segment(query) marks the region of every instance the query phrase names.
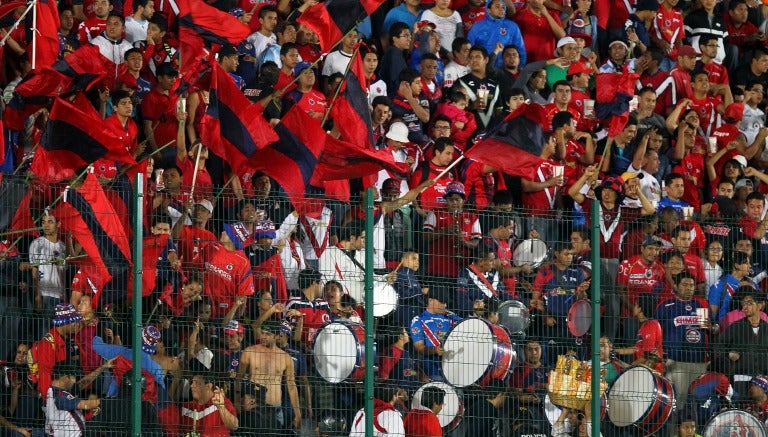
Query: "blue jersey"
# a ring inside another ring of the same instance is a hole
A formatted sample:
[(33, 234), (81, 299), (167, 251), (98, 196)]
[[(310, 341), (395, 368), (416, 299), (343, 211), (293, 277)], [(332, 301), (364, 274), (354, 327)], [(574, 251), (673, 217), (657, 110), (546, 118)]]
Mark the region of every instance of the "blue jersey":
[(660, 304), (656, 311), (655, 317), (661, 325), (663, 333), (662, 337), (664, 350), (668, 358), (676, 361), (702, 363), (707, 357), (706, 349), (707, 343), (707, 330), (702, 325), (697, 314), (697, 308), (709, 308), (706, 300), (694, 297), (690, 300), (684, 301), (677, 298), (668, 299)]
[[(422, 341), (426, 347), (436, 347), (444, 344), (448, 333), (452, 326), (460, 320), (457, 316), (442, 314), (434, 314), (427, 311), (426, 311), (412, 319), (410, 331), (412, 342), (415, 343)], [(422, 363), (423, 369), (427, 376), (433, 379), (441, 377), (440, 363), (441, 357), (437, 355), (428, 355), (423, 358)]]
[(572, 303), (576, 300), (575, 296), (576, 290), (588, 277), (582, 268), (569, 267), (561, 271), (556, 269), (555, 265), (551, 265), (542, 268), (537, 275), (534, 282), (534, 290), (540, 292), (546, 304), (547, 311), (549, 315), (561, 317), (566, 317)]
[(709, 291), (708, 298), (711, 305), (719, 305), (718, 314), (712, 314), (713, 319), (719, 322), (731, 309), (731, 302), (736, 291), (739, 287), (740, 280), (737, 279), (730, 274), (726, 274), (716, 283), (711, 286)]

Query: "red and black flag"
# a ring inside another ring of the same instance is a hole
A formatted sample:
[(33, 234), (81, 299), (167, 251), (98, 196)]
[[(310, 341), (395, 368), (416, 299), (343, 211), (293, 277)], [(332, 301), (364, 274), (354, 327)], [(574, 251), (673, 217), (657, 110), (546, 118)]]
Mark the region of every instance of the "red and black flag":
[(313, 119), (295, 104), (283, 117), (274, 129), (278, 136), (278, 140), (259, 150), (250, 159), (248, 166), (256, 171), (261, 170), (277, 182), (289, 195), (294, 206), (303, 199), (303, 194), (308, 186), (319, 160), (320, 155), (325, 144), (322, 140), (326, 134), (317, 120)]
[(543, 107), (537, 104), (528, 104), (524, 103), (513, 112), (484, 138), (465, 153), (466, 157), (478, 161), (510, 175), (533, 179), (539, 166), (543, 161), (540, 156), (545, 140), (543, 128), (546, 122), (546, 118)]
[(23, 130), (25, 119), (41, 108), (51, 105), (56, 97), (74, 94), (78, 92), (87, 90), (101, 79), (107, 76), (107, 72), (104, 61), (109, 61), (100, 54), (98, 47), (92, 45), (88, 45), (80, 48), (63, 59), (59, 60), (51, 67), (44, 68), (27, 76), (18, 84), (14, 90), (13, 96), (6, 109), (3, 120), (10, 130)]
[(383, 4), (385, 0), (328, 0), (309, 7), (296, 21), (306, 26), (318, 35), (321, 49), (323, 53), (329, 53), (334, 46), (342, 39), (344, 35), (355, 27), (368, 16), (372, 14)]
[(45, 131), (41, 140), (41, 146), (50, 152), (63, 150), (73, 152), (66, 157), (81, 159), (80, 166), (75, 159), (68, 161), (74, 169), (102, 158), (128, 164), (136, 164), (135, 159), (123, 145), (124, 143), (102, 120), (91, 105), (87, 103), (76, 106), (65, 99), (57, 98), (53, 105)]
[(337, 139), (325, 133), (325, 144), (312, 182), (336, 180), (342, 180), (359, 178), (374, 174), (383, 169), (388, 171), (396, 177), (405, 179), (409, 177), (409, 167), (407, 163), (400, 163), (394, 161), (391, 151), (385, 149), (379, 150), (362, 148), (350, 143)]
[[(55, 208), (54, 214), (60, 221), (62, 231), (71, 233), (89, 257), (73, 261), (76, 265), (90, 266), (105, 283), (111, 292), (121, 293), (124, 298), (125, 285), (124, 281), (132, 266), (129, 241), (120, 219), (105, 194), (99, 182), (94, 174), (88, 173), (80, 187), (67, 189), (64, 203), (60, 202)], [(98, 301), (102, 293), (93, 296), (94, 305), (98, 305)], [(122, 280), (110, 287), (108, 283), (117, 279)]]
[(352, 57), (348, 73), (341, 87), (339, 94), (331, 108), (331, 116), (343, 139), (362, 148), (373, 149), (375, 143), (368, 101), (368, 95), (362, 59), (363, 56), (359, 48)]
[[(30, 59), (35, 71), (38, 71), (51, 66), (56, 62), (59, 56), (60, 44), (58, 33), (60, 26), (59, 14), (55, 0), (35, 0), (35, 15), (34, 19), (31, 13), (26, 16), (27, 26), (27, 49), (26, 53), (34, 55), (34, 59)], [(33, 48), (33, 38), (34, 40), (34, 51)], [(37, 21), (33, 25), (33, 20)]]
[(250, 102), (237, 87), (231, 77), (215, 62), (211, 71), (211, 83), (209, 95), (209, 102), (203, 120), (201, 131), (201, 139), (214, 153), (229, 163), (234, 172), (238, 172), (257, 151), (279, 140), (278, 135), (264, 118), (262, 114), (263, 108)]
[(223, 45), (228, 43), (236, 46), (248, 37), (251, 32), (250, 28), (232, 15), (214, 8), (202, 0), (178, 0), (179, 13), (178, 20), (181, 63), (181, 69), (180, 73), (183, 81), (190, 85), (195, 82), (202, 68), (203, 48), (205, 43)]
[(13, 1), (0, 5), (0, 28), (7, 28), (13, 26), (18, 19), (15, 13), (16, 9), (22, 7), (26, 8), (28, 6), (26, 1)]

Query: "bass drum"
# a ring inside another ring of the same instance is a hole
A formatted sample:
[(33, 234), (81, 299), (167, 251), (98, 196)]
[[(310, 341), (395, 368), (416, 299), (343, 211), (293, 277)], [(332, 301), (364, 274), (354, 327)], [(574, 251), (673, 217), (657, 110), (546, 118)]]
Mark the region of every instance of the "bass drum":
[(526, 331), (530, 324), (530, 313), (527, 307), (521, 302), (516, 300), (504, 301), (499, 306), (498, 312), (499, 318), (499, 324), (505, 327), (513, 334), (521, 334)]
[(398, 301), (398, 293), (392, 286), (386, 283), (375, 283), (373, 293), (373, 311), (374, 317), (385, 317), (396, 310)]
[(505, 380), (511, 368), (516, 364), (517, 356), (508, 334), (504, 328), (481, 319), (466, 319), (458, 324), (449, 332), (444, 345), (445, 352), (442, 358), (442, 370), (446, 381), (457, 387), (464, 387), (476, 383), (484, 387), (492, 379)]
[(447, 434), (457, 428), (463, 420), (464, 408), (463, 398), (460, 393), (450, 385), (442, 382), (430, 382), (420, 387), (413, 396), (411, 408), (428, 407), (421, 404), (421, 399), (424, 388), (433, 386), (443, 389), (445, 392), (444, 404), (442, 409), (438, 415), (438, 420), (446, 435)]
[(708, 423), (702, 435), (704, 437), (729, 437), (733, 436), (746, 437), (768, 437), (768, 433), (764, 424), (757, 418), (748, 412), (736, 409), (723, 411), (714, 416)]
[(365, 329), (363, 325), (347, 321), (336, 321), (324, 325), (318, 332), (315, 338), (314, 348), (313, 352), (318, 372), (322, 378), (331, 383), (338, 383), (346, 381), (358, 381), (363, 379), (365, 375)]
[(548, 253), (548, 249), (546, 243), (539, 239), (526, 239), (518, 244), (513, 253), (513, 263), (517, 266), (530, 265), (534, 268), (538, 268), (547, 259)]
[(667, 379), (647, 368), (642, 366), (636, 366), (625, 370), (618, 378), (608, 392), (608, 398), (610, 405), (608, 416), (616, 427), (634, 426), (640, 430), (646, 435), (654, 434), (664, 426), (675, 408), (675, 392), (673, 384)]

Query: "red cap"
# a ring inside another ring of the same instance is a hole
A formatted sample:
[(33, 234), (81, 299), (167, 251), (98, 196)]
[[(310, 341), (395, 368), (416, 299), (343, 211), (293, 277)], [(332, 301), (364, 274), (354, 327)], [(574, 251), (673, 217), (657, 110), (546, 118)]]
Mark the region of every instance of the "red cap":
[(695, 58), (698, 57), (698, 53), (696, 51), (692, 46), (688, 45), (683, 45), (678, 48), (677, 55), (678, 57), (682, 56), (691, 57)]
[(733, 122), (742, 120), (745, 108), (744, 103), (740, 102), (734, 102), (725, 109), (724, 118)]

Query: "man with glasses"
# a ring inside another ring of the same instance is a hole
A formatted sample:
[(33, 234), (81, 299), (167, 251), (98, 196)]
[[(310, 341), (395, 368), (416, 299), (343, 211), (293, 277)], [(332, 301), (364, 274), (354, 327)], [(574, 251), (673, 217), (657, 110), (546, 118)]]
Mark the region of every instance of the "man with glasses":
[(723, 364), (724, 372), (734, 381), (735, 389), (742, 393), (746, 393), (745, 386), (751, 375), (765, 373), (768, 368), (768, 323), (763, 319), (764, 315), (762, 312), (765, 305), (764, 297), (752, 289), (740, 296), (736, 295), (736, 300), (740, 300), (740, 311), (744, 317), (735, 322), (722, 332), (716, 349)]

